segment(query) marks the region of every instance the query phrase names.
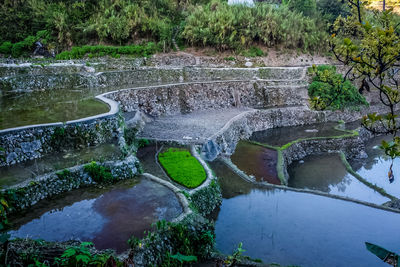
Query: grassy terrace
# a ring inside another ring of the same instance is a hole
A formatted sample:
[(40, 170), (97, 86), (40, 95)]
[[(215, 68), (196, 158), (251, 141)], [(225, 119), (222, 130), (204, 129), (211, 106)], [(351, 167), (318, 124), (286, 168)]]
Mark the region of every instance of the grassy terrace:
[(173, 148), (169, 148), (167, 151), (163, 152), (158, 155), (158, 159), (164, 169), (172, 180), (188, 188), (195, 188), (202, 184), (206, 179), (206, 173), (204, 169), (197, 159), (192, 156), (188, 150), (184, 149)]

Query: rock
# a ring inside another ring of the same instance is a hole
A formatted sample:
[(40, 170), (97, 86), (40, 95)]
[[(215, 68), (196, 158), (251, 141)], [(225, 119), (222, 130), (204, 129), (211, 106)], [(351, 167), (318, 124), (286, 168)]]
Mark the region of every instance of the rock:
[(253, 63), (249, 61), (245, 63), (245, 66), (248, 67), (252, 67), (253, 65)]

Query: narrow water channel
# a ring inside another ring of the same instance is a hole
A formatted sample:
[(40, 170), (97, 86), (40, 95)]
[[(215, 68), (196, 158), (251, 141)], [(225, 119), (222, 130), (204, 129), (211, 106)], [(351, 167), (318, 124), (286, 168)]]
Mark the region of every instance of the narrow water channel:
[(284, 266), (291, 265), (312, 267), (328, 266), (361, 267), (388, 266), (374, 255), (367, 251), (364, 242), (372, 242), (393, 251), (399, 252), (398, 242), (400, 238), (398, 227), (400, 223), (400, 214), (386, 211), (332, 198), (271, 188), (269, 189), (258, 188), (249, 184), (245, 186), (238, 176), (223, 164), (213, 163), (212, 168), (221, 181), (224, 198), (219, 212), (216, 216), (216, 246), (223, 253), (231, 254), (241, 241), (248, 256), (261, 259), (266, 263), (276, 262)]
[(88, 188), (77, 190), (61, 195), (55, 199), (41, 201), (27, 213), (15, 218), (11, 218), (12, 228), (9, 232), (12, 238), (25, 238), (42, 239), (48, 241), (65, 241), (73, 239), (84, 241), (92, 241), (97, 249), (115, 249), (118, 253), (128, 249), (127, 241), (132, 235), (141, 238), (145, 230), (151, 230), (151, 224), (159, 220), (170, 220), (182, 214), (182, 208), (174, 193), (167, 188), (157, 183), (142, 178), (138, 180), (129, 180), (104, 189)]

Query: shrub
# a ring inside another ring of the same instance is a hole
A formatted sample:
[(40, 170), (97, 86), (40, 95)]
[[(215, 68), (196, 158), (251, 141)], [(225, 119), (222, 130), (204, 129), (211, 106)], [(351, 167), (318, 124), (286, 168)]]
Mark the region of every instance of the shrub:
[(11, 54), (11, 50), (13, 45), (12, 44), (11, 42), (7, 41), (5, 43), (4, 41), (0, 47), (0, 54), (7, 54), (5, 55)]
[(96, 183), (110, 183), (114, 179), (113, 177), (110, 169), (106, 167), (99, 165), (94, 161), (84, 166), (84, 170), (89, 173), (89, 174)]
[(321, 65), (321, 66), (311, 68), (310, 72), (313, 76), (312, 82), (309, 87), (308, 91), (312, 108), (319, 110), (330, 109), (334, 109), (332, 110), (347, 108), (358, 109), (362, 105), (368, 105), (368, 103), (363, 96), (359, 93), (357, 88), (348, 80), (344, 80), (344, 77), (340, 74), (336, 72), (336, 67), (334, 66)]
[(284, 0), (281, 2), (285, 5), (287, 5), (290, 10), (302, 13), (303, 14), (306, 16), (314, 16), (316, 13), (316, 0)]
[(184, 186), (188, 188), (193, 188), (197, 187), (203, 183), (206, 178), (206, 174), (204, 169), (200, 163), (191, 155), (189, 151), (185, 149), (169, 148), (168, 150), (158, 155), (158, 159), (165, 170), (171, 179)]
[(317, 7), (319, 12), (323, 15), (325, 19), (331, 23), (333, 23), (337, 17), (341, 16), (345, 17), (350, 13), (349, 10), (348, 4), (340, 0), (319, 0), (317, 3)]

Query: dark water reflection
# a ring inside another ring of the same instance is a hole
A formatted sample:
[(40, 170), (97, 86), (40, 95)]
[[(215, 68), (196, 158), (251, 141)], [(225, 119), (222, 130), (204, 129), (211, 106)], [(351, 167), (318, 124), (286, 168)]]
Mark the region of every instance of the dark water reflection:
[(277, 151), (243, 141), (240, 141), (236, 147), (235, 153), (232, 155), (231, 159), (234, 164), (248, 175), (254, 175), (257, 181), (266, 181), (273, 184), (281, 184), (277, 174), (276, 163), (277, 165)]
[[(398, 242), (400, 238), (400, 233), (397, 229), (400, 222), (400, 214), (385, 211), (345, 201), (315, 195), (275, 189), (262, 189), (254, 187), (250, 189), (246, 184), (233, 182), (229, 183), (221, 182), (224, 199), (220, 211), (216, 216), (216, 247), (224, 253), (231, 253), (237, 246), (239, 242), (243, 242), (244, 254), (254, 258), (261, 258), (265, 263), (276, 262), (282, 265), (312, 266), (341, 266), (345, 267), (388, 266), (364, 248), (366, 241), (378, 244), (390, 250), (398, 251)], [(215, 172), (220, 176), (220, 180), (233, 181), (240, 178), (229, 172), (227, 167), (217, 163)], [(236, 194), (241, 190), (243, 194)], [(225, 198), (226, 194), (231, 198)]]
[(255, 132), (250, 138), (250, 140), (275, 146), (282, 146), (295, 140), (302, 138), (323, 137), (336, 136), (343, 135), (344, 133), (333, 128), (339, 124), (335, 123), (324, 123), (322, 124), (318, 124), (302, 126), (287, 127), (283, 127), (270, 129), (263, 131)]
[(12, 237), (43, 239), (47, 241), (64, 241), (72, 239), (78, 239), (84, 241), (92, 241), (98, 249), (112, 248), (120, 252), (128, 248), (126, 241), (133, 235), (143, 238), (143, 232), (150, 229), (152, 223), (162, 219), (170, 220), (178, 216), (183, 211), (180, 204), (174, 193), (162, 185), (141, 178), (140, 183), (126, 181), (107, 189), (81, 189), (65, 194), (58, 199), (40, 202), (37, 206), (23, 217), (11, 219), (14, 226), (10, 233)]
[(368, 187), (355, 178), (355, 177), (348, 173), (338, 154), (324, 154), (322, 155), (315, 155), (307, 157), (302, 161), (291, 164), (288, 169), (289, 175), (289, 186), (297, 188), (317, 190), (329, 193), (335, 195), (345, 196), (373, 203), (382, 204), (390, 200), (379, 193)]

